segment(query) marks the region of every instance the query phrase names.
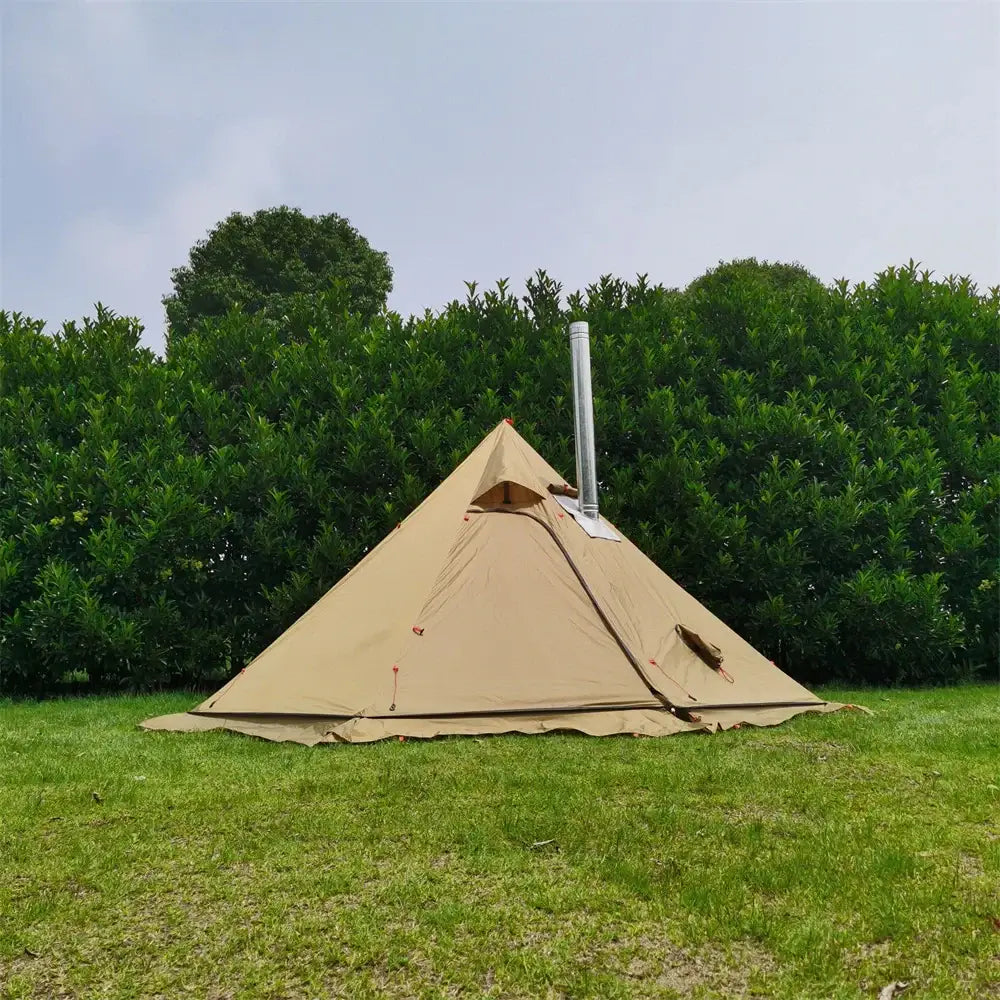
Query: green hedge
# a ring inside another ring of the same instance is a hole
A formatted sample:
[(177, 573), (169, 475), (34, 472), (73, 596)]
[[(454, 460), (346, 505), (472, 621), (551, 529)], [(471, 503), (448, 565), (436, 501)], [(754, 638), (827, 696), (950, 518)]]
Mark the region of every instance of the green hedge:
[(244, 663), (293, 621), (438, 483), (496, 421), (511, 415), (523, 435), (569, 477), (574, 473), (567, 324), (571, 316), (591, 321), (602, 510), (668, 573), (803, 682), (935, 683), (992, 672), (998, 659), (998, 570), (1000, 290), (983, 294), (964, 280), (934, 280), (911, 265), (855, 287), (823, 285), (798, 268), (740, 261), (721, 266), (682, 291), (606, 278), (569, 299), (540, 271), (520, 301), (501, 284), (424, 317), (383, 316), (366, 325), (347, 311), (343, 291), (298, 300), (281, 323), (234, 313), (181, 339), (164, 360), (139, 347), (140, 327), (99, 307), (95, 318), (50, 336), (23, 315), (0, 312), (0, 600), (0, 694), (212, 685)]

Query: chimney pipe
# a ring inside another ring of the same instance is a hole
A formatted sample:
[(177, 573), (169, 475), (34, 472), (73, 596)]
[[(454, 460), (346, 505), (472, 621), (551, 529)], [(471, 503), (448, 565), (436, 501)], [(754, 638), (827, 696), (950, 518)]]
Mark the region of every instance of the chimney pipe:
[(583, 321), (570, 323), (569, 336), (572, 355), (576, 460), (579, 512), (585, 517), (596, 521), (599, 517), (591, 377), (589, 323)]

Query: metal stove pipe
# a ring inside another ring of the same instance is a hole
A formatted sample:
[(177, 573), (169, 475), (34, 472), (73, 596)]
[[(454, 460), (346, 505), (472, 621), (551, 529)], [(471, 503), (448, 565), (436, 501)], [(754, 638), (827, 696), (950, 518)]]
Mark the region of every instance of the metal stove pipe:
[(584, 321), (570, 323), (569, 336), (572, 355), (576, 460), (578, 499), (580, 512), (586, 517), (597, 521), (599, 517), (590, 356), (589, 324)]

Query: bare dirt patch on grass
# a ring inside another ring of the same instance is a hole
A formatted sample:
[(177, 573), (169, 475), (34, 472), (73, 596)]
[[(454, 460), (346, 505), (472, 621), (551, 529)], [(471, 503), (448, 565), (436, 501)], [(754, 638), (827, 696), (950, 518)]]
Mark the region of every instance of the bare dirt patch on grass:
[(647, 985), (654, 985), (657, 990), (688, 997), (704, 986), (728, 997), (746, 997), (754, 993), (754, 982), (774, 971), (775, 964), (771, 956), (757, 948), (746, 945), (735, 946), (727, 951), (704, 947), (694, 952), (662, 942), (649, 942), (649, 950), (645, 955), (631, 959), (625, 971), (628, 976)]
[(737, 942), (725, 948), (707, 944), (696, 947), (681, 946), (668, 936), (629, 928), (618, 930), (608, 942), (579, 957), (587, 963), (628, 980), (632, 995), (646, 997), (691, 997), (709, 992), (713, 995), (738, 998), (760, 995), (754, 991), (778, 969), (774, 957), (760, 946), (747, 942)]

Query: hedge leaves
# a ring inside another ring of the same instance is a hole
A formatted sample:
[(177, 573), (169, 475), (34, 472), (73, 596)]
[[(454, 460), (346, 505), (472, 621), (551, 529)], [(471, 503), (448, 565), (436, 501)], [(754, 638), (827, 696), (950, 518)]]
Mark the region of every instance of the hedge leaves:
[(800, 268), (748, 261), (722, 265), (682, 291), (606, 278), (568, 299), (545, 273), (535, 274), (522, 301), (504, 284), (409, 321), (386, 312), (367, 322), (349, 310), (348, 289), (299, 298), (281, 320), (232, 312), (174, 342), (166, 360), (140, 347), (138, 325), (105, 310), (50, 337), (23, 315), (0, 312), (0, 694), (214, 685), (251, 658), (293, 621), (434, 487), (494, 424), (506, 416), (556, 467), (573, 477), (571, 386), (566, 327), (571, 317), (590, 320), (602, 510), (667, 572), (802, 682), (934, 683), (985, 673), (998, 661), (1000, 465), (1000, 290), (982, 293), (965, 280), (937, 280), (913, 266), (886, 270), (872, 284), (823, 286)]

